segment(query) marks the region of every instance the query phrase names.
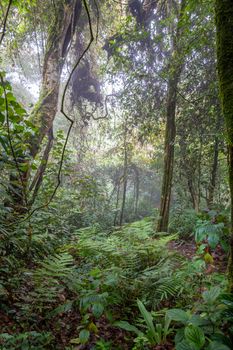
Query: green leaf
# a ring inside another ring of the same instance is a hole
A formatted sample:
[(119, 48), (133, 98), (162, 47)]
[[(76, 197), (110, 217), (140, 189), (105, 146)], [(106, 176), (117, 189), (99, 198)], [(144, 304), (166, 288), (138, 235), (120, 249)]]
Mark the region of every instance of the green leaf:
[(196, 254), (200, 255), (203, 254), (207, 245), (208, 244), (201, 244), (198, 248), (196, 252)]
[(149, 330), (153, 332), (154, 334), (155, 332), (155, 327), (154, 329), (153, 319), (151, 313), (148, 312), (142, 302), (138, 299), (137, 302), (139, 309), (147, 325), (148, 329)]
[(70, 343), (73, 344), (80, 344), (80, 339), (78, 338), (74, 338), (70, 340)]
[(21, 117), (21, 116), (11, 113), (9, 115), (10, 122), (11, 121), (14, 123), (18, 123), (22, 120)]
[(195, 240), (198, 244), (199, 243), (205, 239), (207, 235), (207, 232), (206, 223), (202, 223), (201, 226), (197, 227), (195, 231)]
[(132, 325), (126, 321), (118, 321), (114, 323), (114, 326), (116, 326), (127, 331), (132, 332), (133, 332), (139, 336), (143, 335), (143, 333), (136, 327)]
[(186, 340), (195, 345), (200, 349), (204, 346), (205, 342), (205, 337), (204, 333), (201, 328), (198, 327), (193, 325), (191, 325), (185, 328), (185, 336)]
[(165, 314), (164, 322), (163, 333), (164, 341), (166, 338), (167, 334), (168, 334), (171, 321), (171, 319), (167, 316), (169, 315)]
[(11, 91), (12, 91), (12, 89), (11, 85), (9, 81), (5, 81), (3, 84), (6, 90)]
[(53, 310), (53, 311), (48, 314), (49, 319), (50, 318), (62, 313), (65, 313), (71, 310), (73, 306), (73, 302), (69, 301), (65, 303), (60, 305)]
[(88, 325), (88, 329), (90, 330), (90, 332), (97, 334), (98, 332), (98, 328), (94, 322), (92, 322)]
[(101, 273), (101, 270), (98, 268), (94, 268), (89, 272), (90, 276), (95, 277), (99, 277)]
[(184, 328), (181, 328), (177, 330), (176, 333), (174, 341), (175, 339), (175, 343), (176, 345), (180, 343), (184, 340), (185, 340), (184, 337)]
[(232, 307), (233, 309), (233, 294), (231, 293), (225, 293), (221, 294), (221, 302), (228, 306)]
[(177, 350), (197, 350), (197, 349), (194, 345), (190, 344), (187, 340), (183, 340), (183, 341), (177, 344), (175, 348)]
[(5, 115), (4, 114), (0, 112), (0, 123), (3, 124), (5, 120)]
[(104, 311), (104, 307), (103, 304), (99, 303), (97, 303), (93, 305), (92, 309), (93, 315), (97, 318), (98, 318), (102, 315)]
[(16, 101), (16, 99), (12, 92), (8, 92), (6, 95), (8, 101)]
[(79, 335), (79, 339), (81, 344), (86, 344), (88, 342), (90, 335), (90, 331), (86, 330), (88, 329), (84, 329), (80, 331)]
[[(211, 337), (211, 341), (214, 342), (216, 342), (223, 345), (227, 346), (231, 348), (233, 348), (232, 343), (229, 337), (228, 338), (225, 334), (221, 333), (214, 333)], [(230, 334), (232, 333), (230, 328), (228, 331), (229, 335)]]
[(150, 340), (151, 344), (157, 344), (160, 342), (161, 338), (158, 332), (157, 333), (153, 323), (153, 319), (151, 313), (147, 311), (147, 310), (141, 301), (138, 298), (137, 302), (139, 309), (147, 326), (147, 331), (148, 329), (147, 335)]
[(8, 141), (7, 137), (3, 136), (0, 135), (0, 143), (6, 152), (7, 152), (8, 148)]
[(26, 110), (24, 109), (20, 106), (19, 107), (15, 107), (15, 110), (17, 114), (22, 115), (22, 116), (26, 114)]
[(214, 249), (215, 249), (217, 245), (219, 242), (219, 234), (217, 233), (212, 233), (208, 235), (208, 242), (211, 248)]
[(23, 132), (25, 129), (26, 128), (22, 125), (19, 124), (14, 126), (16, 132), (20, 133), (24, 133)]
[(167, 311), (167, 314), (168, 316), (171, 320), (183, 323), (185, 325), (189, 322), (190, 318), (190, 316), (184, 310), (180, 309), (171, 309)]
[(208, 347), (207, 350), (232, 350), (227, 346), (218, 342), (214, 341), (215, 342), (211, 342)]
[(209, 304), (210, 304), (214, 303), (220, 294), (221, 289), (218, 287), (212, 287), (210, 290), (203, 292), (202, 296), (205, 302)]
[(207, 320), (203, 318), (199, 316), (201, 315), (192, 315), (189, 321), (189, 325), (190, 324), (197, 326), (202, 326), (207, 325), (209, 324), (208, 320)]
[(30, 166), (30, 164), (28, 163), (21, 163), (23, 164), (19, 164), (19, 169), (24, 172), (28, 170)]

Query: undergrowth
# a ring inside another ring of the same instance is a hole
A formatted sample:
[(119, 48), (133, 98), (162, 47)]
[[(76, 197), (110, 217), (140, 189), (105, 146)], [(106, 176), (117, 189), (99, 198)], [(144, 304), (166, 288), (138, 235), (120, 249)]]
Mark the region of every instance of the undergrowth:
[[(52, 243), (51, 249), (46, 252), (44, 258), (37, 252), (37, 244), (41, 245), (44, 239), (37, 237), (37, 243), (30, 244), (30, 264), (18, 264), (15, 256), (28, 253), (28, 247), (20, 241), (12, 247), (19, 253), (12, 255), (2, 246), (3, 255), (1, 268), (4, 277), (0, 284), (1, 302), (2, 309), (10, 318), (14, 331), (3, 326), (0, 337), (0, 343), (3, 349), (85, 349), (85, 344), (89, 344), (87, 348), (98, 349), (103, 344), (107, 343), (110, 349), (115, 349), (112, 345), (111, 333), (123, 332), (114, 326), (115, 322), (124, 319), (132, 320), (138, 313), (136, 300), (140, 299), (146, 307), (156, 311), (168, 306), (189, 307), (194, 299), (198, 300), (199, 290), (205, 286), (204, 277), (205, 263), (196, 258), (191, 263), (178, 253), (168, 249), (167, 244), (172, 240), (177, 240), (178, 234), (166, 234), (154, 235), (153, 221), (150, 217), (146, 219), (98, 233), (97, 227), (88, 227), (76, 230), (73, 234), (68, 236), (65, 244)], [(123, 333), (121, 341), (127, 350), (132, 348), (132, 336)], [(7, 262), (9, 270), (4, 270)], [(14, 277), (10, 282), (8, 276)], [(9, 234), (8, 240), (12, 239)]]

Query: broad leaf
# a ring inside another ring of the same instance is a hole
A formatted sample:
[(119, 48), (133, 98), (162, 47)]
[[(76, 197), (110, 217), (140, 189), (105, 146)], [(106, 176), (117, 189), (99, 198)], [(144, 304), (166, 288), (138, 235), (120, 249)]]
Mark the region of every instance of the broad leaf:
[(189, 317), (188, 313), (181, 309), (171, 309), (167, 311), (167, 314), (168, 316), (171, 320), (183, 323), (185, 325), (189, 322), (190, 318), (190, 315)]
[(211, 342), (208, 347), (207, 350), (232, 350), (227, 346), (225, 345), (218, 342), (213, 341), (215, 342)]
[(89, 331), (85, 329), (84, 329), (80, 331), (79, 336), (80, 343), (83, 344), (87, 343), (89, 339), (90, 335), (90, 331)]
[(203, 292), (202, 296), (205, 302), (209, 304), (214, 303), (220, 294), (220, 290), (221, 291), (219, 287), (212, 287), (210, 290)]
[(180, 343), (184, 340), (185, 340), (184, 335), (184, 328), (181, 328), (177, 330), (176, 333), (174, 341), (175, 339), (175, 343), (176, 345)]
[(208, 235), (208, 242), (211, 248), (214, 249), (215, 249), (217, 245), (219, 242), (220, 237), (218, 236), (220, 236), (219, 233), (212, 233)]
[(155, 333), (155, 328), (153, 323), (153, 319), (151, 313), (148, 312), (143, 304), (140, 300), (137, 300), (137, 303), (140, 311), (147, 325), (149, 331), (152, 331), (150, 332)]
[(204, 333), (201, 328), (198, 327), (193, 325), (191, 325), (185, 328), (185, 337), (187, 341), (193, 344), (199, 348), (197, 349), (201, 349), (204, 346), (205, 342), (205, 337)]
[(103, 304), (99, 303), (97, 303), (93, 305), (92, 309), (93, 315), (97, 318), (98, 318), (102, 315), (104, 311), (104, 307)]
[(127, 331), (132, 332), (133, 332), (139, 336), (143, 335), (143, 333), (136, 327), (132, 325), (126, 321), (118, 321), (114, 323), (114, 326), (116, 326)]
[(183, 340), (183, 341), (177, 344), (175, 348), (177, 350), (197, 350), (197, 349), (194, 345), (190, 344), (187, 340)]
[(189, 325), (190, 324), (197, 326), (201, 326), (208, 325), (209, 323), (209, 321), (201, 317), (199, 316), (201, 315), (192, 315), (189, 321)]

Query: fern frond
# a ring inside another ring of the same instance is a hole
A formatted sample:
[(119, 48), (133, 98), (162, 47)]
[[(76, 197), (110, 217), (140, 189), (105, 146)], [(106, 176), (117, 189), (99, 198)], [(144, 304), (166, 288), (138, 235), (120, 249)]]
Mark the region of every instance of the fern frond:
[(24, 299), (24, 304), (28, 305), (25, 310), (28, 310), (28, 308), (35, 311), (38, 310), (42, 311), (43, 309), (47, 309), (51, 308), (54, 303), (56, 303), (58, 296), (63, 292), (65, 288), (64, 283), (69, 277), (73, 273), (74, 265), (73, 257), (67, 253), (63, 253), (61, 254), (57, 254), (53, 256), (48, 257), (45, 261), (40, 264), (41, 265), (32, 275), (32, 280), (34, 287), (28, 294)]

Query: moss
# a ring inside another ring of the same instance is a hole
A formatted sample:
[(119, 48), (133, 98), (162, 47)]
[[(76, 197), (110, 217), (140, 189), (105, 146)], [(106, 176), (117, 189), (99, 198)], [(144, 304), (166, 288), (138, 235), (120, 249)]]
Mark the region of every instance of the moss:
[(220, 95), (222, 106), (226, 127), (228, 144), (233, 145), (233, 0), (216, 0), (216, 17), (217, 39), (218, 74), (219, 78)]
[(226, 128), (227, 140), (229, 152), (229, 181), (231, 197), (231, 229), (230, 254), (228, 268), (229, 287), (230, 291), (233, 291), (233, 0), (216, 0), (216, 18), (217, 40), (217, 60), (220, 96)]

